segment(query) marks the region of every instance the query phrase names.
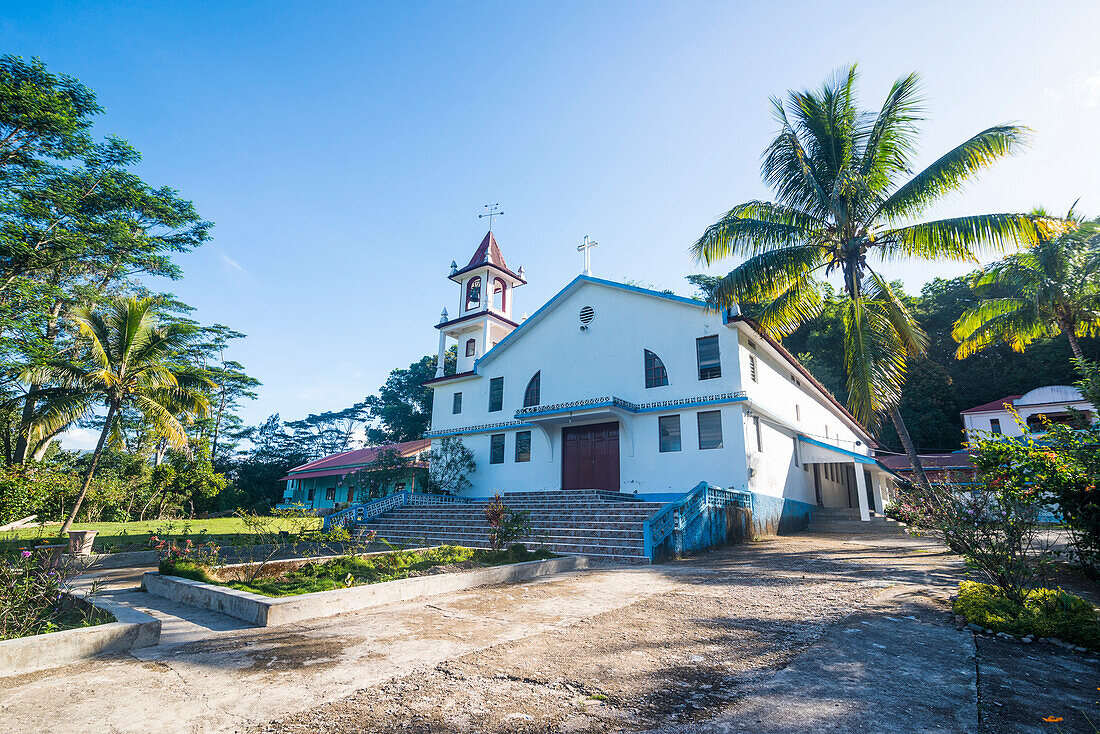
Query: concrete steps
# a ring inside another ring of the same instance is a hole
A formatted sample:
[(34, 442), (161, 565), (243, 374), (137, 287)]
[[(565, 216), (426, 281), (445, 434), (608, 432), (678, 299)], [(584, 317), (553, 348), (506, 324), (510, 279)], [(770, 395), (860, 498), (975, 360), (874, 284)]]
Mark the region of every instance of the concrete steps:
[[(534, 532), (522, 542), (531, 547), (543, 547), (558, 553), (581, 554), (596, 558), (632, 562), (649, 562), (644, 553), (643, 522), (663, 507), (663, 503), (638, 501), (633, 496), (600, 490), (505, 493), (502, 497), (508, 509), (528, 511)], [(484, 513), (490, 502), (486, 500), (463, 504), (401, 507), (357, 525), (354, 534), (358, 539), (371, 532), (397, 546), (453, 544), (476, 548), (489, 548), (489, 529)]]
[(818, 508), (814, 511), (806, 532), (825, 533), (838, 533), (842, 534), (898, 536), (905, 535), (905, 526), (898, 522), (881, 515), (872, 514), (869, 521), (864, 522), (860, 520), (859, 510), (854, 508)]

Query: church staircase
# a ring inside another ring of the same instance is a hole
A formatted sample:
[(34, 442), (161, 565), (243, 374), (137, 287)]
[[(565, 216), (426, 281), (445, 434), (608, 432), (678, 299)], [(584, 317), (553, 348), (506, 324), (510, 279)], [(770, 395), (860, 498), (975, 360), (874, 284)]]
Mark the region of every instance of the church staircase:
[(905, 525), (882, 515), (871, 513), (869, 521), (861, 521), (858, 509), (852, 508), (818, 508), (814, 511), (807, 529), (808, 532), (865, 535), (906, 536)]
[[(562, 491), (502, 493), (504, 503), (509, 509), (529, 511), (534, 533), (522, 541), (529, 547), (544, 547), (556, 553), (577, 554), (608, 560), (642, 563), (650, 561), (644, 553), (643, 522), (664, 507), (663, 503), (638, 501), (630, 495), (602, 490), (566, 490)], [(404, 506), (389, 511), (356, 525), (353, 535), (360, 539), (372, 532), (396, 546), (412, 547), (450, 544), (476, 548), (489, 548), (489, 528), (484, 515), (490, 501), (482, 500), (463, 504)]]

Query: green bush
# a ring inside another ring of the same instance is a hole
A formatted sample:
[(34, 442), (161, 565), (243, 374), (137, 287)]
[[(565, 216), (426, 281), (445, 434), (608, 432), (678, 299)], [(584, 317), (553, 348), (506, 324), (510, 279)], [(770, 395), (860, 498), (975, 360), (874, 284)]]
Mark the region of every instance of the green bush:
[(160, 562), (159, 567), (160, 574), (175, 576), (206, 583), (216, 584), (221, 583), (209, 574), (206, 568), (191, 561), (174, 559), (165, 559)]
[(1037, 589), (1030, 591), (1023, 606), (1006, 598), (995, 585), (966, 581), (960, 584), (958, 595), (953, 604), (954, 611), (969, 621), (986, 628), (1019, 636), (1031, 634), (1037, 637), (1049, 637), (1095, 649), (1100, 649), (1100, 628), (1093, 605), (1081, 598), (1061, 590)]

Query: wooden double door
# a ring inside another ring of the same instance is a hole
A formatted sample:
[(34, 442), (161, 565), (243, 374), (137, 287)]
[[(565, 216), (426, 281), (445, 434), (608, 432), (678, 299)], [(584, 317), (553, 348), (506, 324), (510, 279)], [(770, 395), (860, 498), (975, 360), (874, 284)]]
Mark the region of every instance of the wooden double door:
[(619, 465), (619, 427), (617, 422), (563, 428), (562, 439), (562, 489), (597, 489), (618, 491), (620, 478)]

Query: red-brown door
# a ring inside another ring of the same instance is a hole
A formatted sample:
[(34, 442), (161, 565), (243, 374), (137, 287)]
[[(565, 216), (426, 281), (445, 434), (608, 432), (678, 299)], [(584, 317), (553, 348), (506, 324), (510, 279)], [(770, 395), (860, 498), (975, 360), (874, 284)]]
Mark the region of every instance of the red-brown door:
[(618, 423), (613, 422), (563, 429), (562, 471), (562, 489), (599, 489), (617, 491), (619, 487), (619, 466)]

